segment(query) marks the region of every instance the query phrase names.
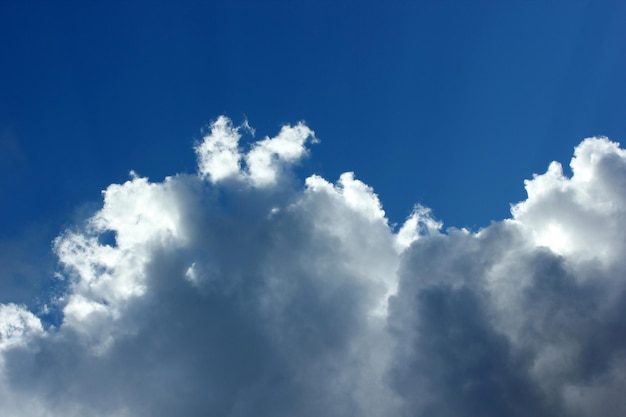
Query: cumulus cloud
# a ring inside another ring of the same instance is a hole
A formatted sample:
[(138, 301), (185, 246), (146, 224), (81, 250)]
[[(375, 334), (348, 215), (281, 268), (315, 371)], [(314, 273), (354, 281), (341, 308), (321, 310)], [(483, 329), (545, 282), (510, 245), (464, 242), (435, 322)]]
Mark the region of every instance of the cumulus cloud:
[(626, 410), (618, 393), (624, 389), (626, 338), (624, 260), (624, 188), (626, 153), (606, 138), (585, 139), (577, 148), (571, 163), (573, 177), (565, 178), (558, 163), (553, 162), (546, 173), (525, 182), (529, 199), (512, 206), (513, 218), (495, 223), (477, 233), (458, 230), (420, 240), (406, 251), (400, 272), (398, 294), (391, 302), (389, 326), (397, 342), (390, 374), (395, 390), (404, 398), (407, 415), (469, 416), (524, 415), (569, 416), (622, 415)]
[[(305, 145), (306, 141), (317, 142), (314, 132), (303, 123), (299, 123), (295, 126), (284, 126), (276, 137), (264, 139), (253, 144), (252, 148), (243, 156), (240, 151), (239, 144), (242, 129), (255, 133), (253, 129), (246, 123), (239, 127), (234, 127), (231, 120), (221, 115), (216, 121), (211, 124), (210, 131), (195, 148), (198, 159), (199, 174), (203, 177), (208, 177), (213, 184), (230, 177), (244, 179), (258, 187), (274, 185), (280, 174), (284, 174), (284, 168), (301, 159), (307, 152)], [(246, 165), (242, 170), (241, 159), (245, 159)]]
[(156, 183), (132, 173), (127, 183), (110, 185), (103, 193), (103, 206), (85, 223), (63, 232), (53, 243), (66, 290), (50, 302), (63, 318), (55, 327), (21, 305), (9, 302), (0, 305), (0, 414), (16, 416), (349, 416), (588, 416), (625, 414), (626, 404), (621, 395), (626, 378), (625, 270), (626, 152), (606, 138), (585, 139), (574, 151), (571, 179), (563, 175), (560, 165), (552, 162), (547, 172), (526, 181), (527, 199), (512, 206), (512, 216), (476, 232), (447, 228), (420, 204), (400, 227), (390, 225), (375, 191), (350, 173), (343, 173), (335, 183), (314, 174), (301, 183), (293, 180), (290, 167), (308, 154), (307, 145), (317, 141), (314, 132), (303, 123), (283, 127), (275, 137), (267, 137), (246, 148), (240, 142), (242, 130), (225, 117), (219, 117), (196, 148), (198, 174), (177, 174)]

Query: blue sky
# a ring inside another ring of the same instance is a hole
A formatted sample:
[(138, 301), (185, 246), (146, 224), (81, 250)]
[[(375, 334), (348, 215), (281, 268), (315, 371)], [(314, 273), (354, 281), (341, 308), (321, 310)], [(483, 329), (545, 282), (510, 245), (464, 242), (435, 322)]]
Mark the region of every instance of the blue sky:
[(200, 136), (200, 129), (223, 113), (240, 123), (246, 116), (260, 135), (270, 135), (282, 124), (305, 120), (321, 140), (302, 170), (304, 175), (316, 172), (335, 180), (342, 171), (353, 171), (379, 192), (390, 219), (401, 223), (417, 202), (428, 205), (447, 226), (478, 228), (508, 215), (509, 204), (525, 198), (522, 180), (543, 171), (552, 159), (566, 163), (574, 146), (585, 137), (602, 134), (619, 141), (624, 135), (626, 53), (624, 49), (624, 6), (619, 2), (465, 2), (407, 2), (387, 3), (369, 1), (356, 4), (344, 2), (176, 2), (100, 4), (5, 2), (0, 13), (0, 53), (5, 63), (0, 69), (0, 122), (3, 138), (1, 195), (3, 199), (2, 235), (12, 236), (31, 223), (68, 221), (66, 214), (87, 201), (99, 201), (99, 192), (110, 183), (124, 180), (130, 168), (153, 179), (196, 168), (189, 148)]
[(109, 2), (4, 2), (0, 3), (0, 319), (0, 414), (18, 417), (315, 416), (411, 417), (442, 416), (491, 417), (504, 416), (587, 417), (625, 415), (626, 353), (626, 151), (619, 145), (626, 135), (626, 4), (618, 1), (427, 1)]

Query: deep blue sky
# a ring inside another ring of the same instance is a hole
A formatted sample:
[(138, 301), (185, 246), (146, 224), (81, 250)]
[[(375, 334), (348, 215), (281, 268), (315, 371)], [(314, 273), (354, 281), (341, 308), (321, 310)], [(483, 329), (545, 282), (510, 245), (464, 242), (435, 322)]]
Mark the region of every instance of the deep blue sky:
[(126, 180), (130, 168), (156, 181), (175, 173), (196, 170), (192, 146), (202, 127), (223, 113), (239, 124), (246, 116), (259, 135), (275, 135), (281, 124), (305, 120), (321, 140), (301, 170), (304, 176), (315, 172), (334, 182), (342, 171), (355, 171), (356, 176), (376, 189), (392, 222), (401, 222), (416, 202), (429, 206), (447, 226), (478, 228), (508, 215), (509, 203), (525, 198), (522, 180), (545, 170), (552, 159), (567, 163), (577, 142), (590, 135), (606, 135), (622, 143), (626, 135), (626, 3), (619, 1), (514, 1), (338, 2), (333, 1), (209, 2), (33, 2), (3, 1), (0, 10), (0, 238), (14, 237), (30, 227), (46, 226), (55, 234), (87, 203), (97, 203), (106, 185)]

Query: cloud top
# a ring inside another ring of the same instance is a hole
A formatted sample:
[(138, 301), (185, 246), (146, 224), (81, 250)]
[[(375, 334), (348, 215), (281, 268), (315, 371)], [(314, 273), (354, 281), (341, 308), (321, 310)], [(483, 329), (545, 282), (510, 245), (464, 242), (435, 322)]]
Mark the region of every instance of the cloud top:
[[(272, 138), (267, 137), (262, 140), (255, 142), (247, 153), (242, 154), (239, 148), (240, 132), (243, 129), (255, 132), (246, 124), (238, 127), (234, 127), (231, 120), (221, 115), (210, 127), (210, 131), (195, 147), (198, 163), (199, 174), (214, 183), (230, 178), (248, 181), (253, 185), (258, 187), (271, 186), (278, 180), (278, 176), (285, 168), (301, 159), (307, 152), (305, 145), (308, 142), (317, 142), (314, 132), (301, 122), (294, 126), (283, 126), (278, 135)], [(240, 163), (245, 160), (245, 167)]]

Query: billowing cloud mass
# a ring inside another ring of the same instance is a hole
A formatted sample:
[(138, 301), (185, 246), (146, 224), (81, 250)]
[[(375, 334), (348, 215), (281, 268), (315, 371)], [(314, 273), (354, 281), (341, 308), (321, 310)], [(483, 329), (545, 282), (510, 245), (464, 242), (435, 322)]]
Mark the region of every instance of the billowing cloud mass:
[(587, 138), (575, 150), (570, 179), (554, 161), (545, 173), (526, 181), (527, 199), (512, 206), (512, 216), (476, 232), (444, 227), (419, 204), (403, 225), (391, 226), (373, 189), (346, 172), (334, 183), (314, 174), (301, 183), (290, 168), (307, 154), (308, 145), (317, 141), (314, 132), (304, 124), (283, 127), (276, 137), (262, 139), (246, 148), (239, 141), (243, 128), (220, 116), (195, 148), (199, 167), (196, 174), (178, 174), (156, 183), (132, 173), (127, 183), (110, 185), (103, 193), (103, 206), (86, 223), (65, 231), (53, 242), (65, 291), (50, 297), (47, 308), (59, 310), (60, 321), (52, 323), (20, 304), (0, 303), (0, 415), (23, 417), (56, 416), (353, 416), (376, 417), (401, 416), (626, 416), (626, 220), (626, 151), (606, 138)]

